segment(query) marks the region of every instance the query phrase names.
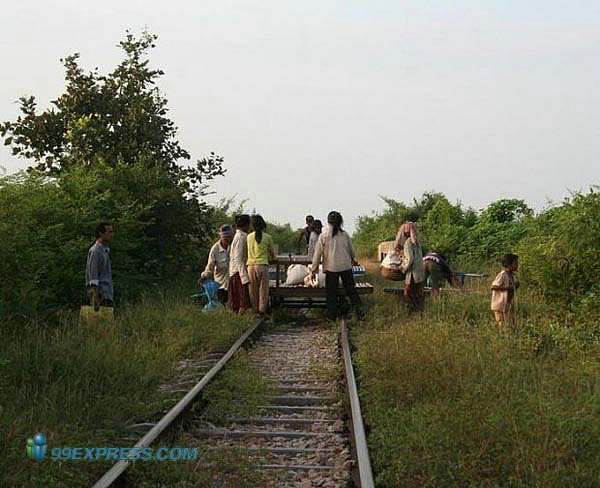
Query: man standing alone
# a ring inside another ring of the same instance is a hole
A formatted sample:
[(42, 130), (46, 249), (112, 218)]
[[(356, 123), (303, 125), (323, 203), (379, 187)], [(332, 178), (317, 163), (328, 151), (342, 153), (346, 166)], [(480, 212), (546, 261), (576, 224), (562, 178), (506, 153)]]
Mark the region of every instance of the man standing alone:
[(86, 290), (90, 303), (96, 311), (102, 306), (113, 307), (114, 303), (110, 250), (109, 246), (113, 238), (113, 227), (108, 223), (102, 222), (97, 225), (96, 230), (96, 242), (89, 248), (86, 267)]

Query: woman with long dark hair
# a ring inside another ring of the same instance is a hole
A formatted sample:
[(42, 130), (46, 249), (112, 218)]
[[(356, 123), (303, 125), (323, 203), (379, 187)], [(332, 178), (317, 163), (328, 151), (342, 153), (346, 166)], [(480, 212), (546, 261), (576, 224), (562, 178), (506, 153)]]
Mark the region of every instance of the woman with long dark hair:
[(343, 219), (340, 213), (336, 211), (332, 211), (327, 215), (328, 229), (320, 234), (316, 245), (311, 268), (311, 273), (317, 272), (322, 259), (323, 268), (326, 278), (327, 314), (329, 319), (335, 320), (338, 314), (337, 305), (339, 280), (341, 280), (347, 295), (359, 320), (363, 319), (362, 303), (356, 289), (351, 267), (356, 263), (354, 250), (349, 235), (342, 229)]
[(269, 272), (268, 268), (269, 262), (274, 260), (275, 256), (272, 237), (265, 231), (267, 227), (266, 223), (262, 217), (258, 214), (252, 216), (251, 220), (252, 224), (253, 232), (248, 235), (247, 243), (248, 255), (248, 270), (250, 282), (250, 297), (253, 309), (256, 313), (265, 314), (268, 310), (269, 288)]

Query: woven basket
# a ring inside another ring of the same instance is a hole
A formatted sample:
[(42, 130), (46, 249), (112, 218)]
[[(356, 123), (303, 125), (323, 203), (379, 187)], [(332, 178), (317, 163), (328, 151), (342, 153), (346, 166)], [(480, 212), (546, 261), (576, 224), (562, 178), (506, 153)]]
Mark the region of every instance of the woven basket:
[(380, 268), (382, 277), (387, 280), (396, 281), (403, 281), (405, 278), (405, 274), (403, 273), (398, 269), (382, 267)]

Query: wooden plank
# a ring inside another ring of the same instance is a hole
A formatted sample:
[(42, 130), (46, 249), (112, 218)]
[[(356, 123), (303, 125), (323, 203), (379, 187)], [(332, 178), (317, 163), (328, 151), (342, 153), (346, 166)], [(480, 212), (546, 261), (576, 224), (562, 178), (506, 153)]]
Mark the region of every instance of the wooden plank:
[(312, 260), (306, 255), (278, 255), (273, 263), (277, 265), (284, 265), (299, 264), (308, 265), (312, 264)]
[[(287, 286), (271, 287), (270, 292), (272, 296), (285, 297), (318, 298), (326, 298), (326, 288), (311, 288), (298, 285), (299, 286)], [(374, 290), (373, 286), (368, 283), (356, 283), (356, 289), (359, 295), (373, 294)], [(342, 296), (346, 296), (346, 293), (342, 286), (338, 290), (338, 295)]]

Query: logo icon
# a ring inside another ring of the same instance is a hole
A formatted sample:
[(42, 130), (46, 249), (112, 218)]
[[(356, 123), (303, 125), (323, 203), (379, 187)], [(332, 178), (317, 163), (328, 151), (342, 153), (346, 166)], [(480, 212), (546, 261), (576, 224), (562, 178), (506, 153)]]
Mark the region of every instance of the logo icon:
[(37, 433), (33, 438), (29, 438), (27, 441), (26, 451), (28, 458), (40, 461), (44, 459), (46, 453), (47, 447), (45, 436), (41, 433)]

